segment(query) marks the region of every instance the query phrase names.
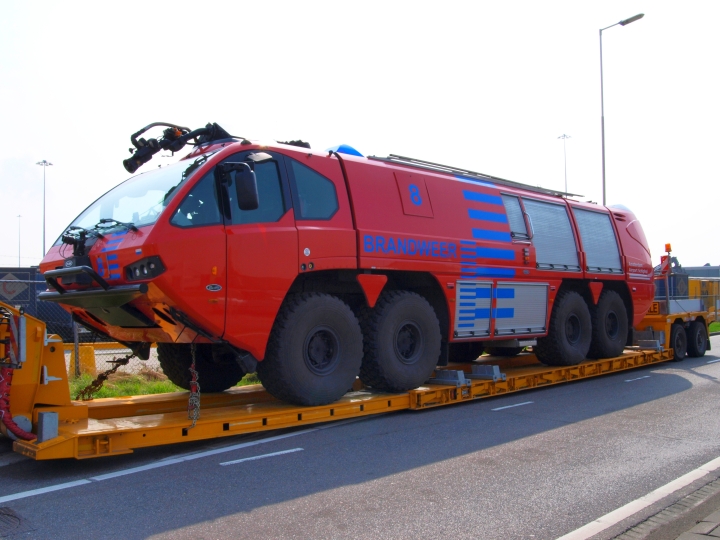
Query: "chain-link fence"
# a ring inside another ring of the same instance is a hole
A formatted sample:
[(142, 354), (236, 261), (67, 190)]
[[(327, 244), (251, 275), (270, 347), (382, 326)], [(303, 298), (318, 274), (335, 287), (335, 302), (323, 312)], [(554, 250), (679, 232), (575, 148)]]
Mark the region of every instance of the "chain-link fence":
[[(45, 322), (48, 334), (54, 334), (62, 338), (68, 375), (72, 378), (87, 373), (93, 376), (113, 367), (112, 360), (126, 356), (131, 351), (117, 343), (108, 343), (106, 338), (74, 323), (70, 314), (56, 303), (38, 300), (38, 294), (46, 290), (47, 286), (37, 268), (30, 268), (0, 268), (0, 301), (22, 309), (27, 314)], [(126, 365), (119, 368), (118, 372), (134, 374), (148, 374), (154, 377), (162, 377), (162, 371), (159, 365), (155, 347), (152, 347), (149, 360), (145, 361), (134, 358)]]

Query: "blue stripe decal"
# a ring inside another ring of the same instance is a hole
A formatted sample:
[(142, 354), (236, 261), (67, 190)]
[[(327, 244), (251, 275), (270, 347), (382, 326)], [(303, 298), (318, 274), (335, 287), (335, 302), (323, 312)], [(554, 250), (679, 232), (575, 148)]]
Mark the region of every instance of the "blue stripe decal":
[(514, 316), (514, 308), (498, 308), (494, 310), (494, 317), (498, 319), (507, 318), (513, 318)]
[(117, 244), (122, 242), (123, 240), (123, 238), (115, 238), (117, 239), (112, 239), (107, 241), (106, 244)]
[(107, 258), (108, 261), (117, 259), (118, 255), (116, 254), (111, 254), (113, 255), (108, 255)]
[(475, 304), (474, 302), (461, 302), (459, 303), (460, 307), (473, 307), (474, 309)]
[(515, 269), (497, 268), (475, 268), (473, 269), (462, 269), (466, 272), (471, 272), (472, 277), (490, 277), (511, 278), (515, 277)]
[(472, 324), (462, 323), (463, 324), (458, 324), (458, 328), (472, 328), (476, 325)]
[(495, 298), (502, 299), (514, 299), (515, 297), (515, 289), (495, 289), (494, 294)]
[(494, 212), (484, 211), (470, 208), (472, 209), (468, 209), (469, 216), (471, 219), (494, 222), (499, 223), (508, 223), (507, 218), (505, 214)]
[(120, 274), (110, 274), (110, 279), (118, 279), (120, 278)]
[[(473, 247), (473, 249), (476, 245), (476, 242), (472, 241), (465, 240), (461, 240), (460, 243), (464, 245)], [(461, 249), (463, 249), (462, 246)]]
[(509, 232), (495, 231), (473, 228), (472, 231), (474, 238), (481, 240), (489, 240), (509, 242), (511, 241), (511, 236)]
[(463, 190), (464, 199), (468, 200), (485, 203), (497, 205), (503, 205), (502, 197), (498, 196), (475, 192), (471, 191)]
[(108, 266), (109, 270), (115, 270), (119, 269), (119, 264), (109, 264)]
[(479, 308), (475, 310), (475, 318), (478, 319), (486, 319), (490, 318), (490, 309), (488, 308)]
[(480, 258), (496, 259), (509, 260), (515, 260), (515, 252), (512, 250), (501, 249), (485, 248), (477, 248), (476, 252), (476, 256)]
[(477, 184), (478, 185), (491, 188), (496, 188), (493, 184), (481, 181), (481, 180), (475, 178), (462, 176), (460, 175), (455, 175), (455, 179), (466, 181), (470, 181)]

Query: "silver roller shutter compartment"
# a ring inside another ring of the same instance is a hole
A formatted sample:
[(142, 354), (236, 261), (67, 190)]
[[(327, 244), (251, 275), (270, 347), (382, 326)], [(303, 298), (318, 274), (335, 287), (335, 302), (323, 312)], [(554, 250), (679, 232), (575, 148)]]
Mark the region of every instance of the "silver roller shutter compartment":
[(573, 232), (565, 206), (561, 205), (523, 198), (523, 202), (530, 219), (533, 232), (532, 242), (536, 249), (537, 268), (552, 270), (580, 271), (577, 252), (577, 248)]
[(544, 333), (546, 329), (546, 318), (548, 303), (548, 283), (531, 283), (499, 282), (496, 289), (496, 312), (495, 335), (512, 335)]
[(608, 214), (574, 208), (573, 209), (578, 226), (587, 263), (587, 271), (622, 274), (622, 266), (616, 237)]
[(455, 337), (489, 336), (492, 286), (491, 282), (467, 281), (457, 281), (456, 288)]

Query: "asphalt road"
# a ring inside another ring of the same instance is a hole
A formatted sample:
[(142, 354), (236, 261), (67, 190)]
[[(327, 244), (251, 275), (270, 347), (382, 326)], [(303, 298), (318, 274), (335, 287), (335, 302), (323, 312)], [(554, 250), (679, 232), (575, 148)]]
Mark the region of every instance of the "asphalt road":
[[(8, 440), (0, 440), (0, 538), (3, 510), (21, 521), (11, 538), (86, 539), (192, 538), (355, 539), (440, 537), (484, 539), (554, 539), (575, 530), (720, 456), (720, 358), (711, 351), (705, 357), (660, 365), (549, 388), (419, 412), (410, 411), (305, 429), (143, 450), (128, 456), (83, 461), (35, 462), (11, 453)], [(719, 469), (601, 532), (596, 538), (612, 538), (720, 475)], [(712, 337), (713, 351), (720, 351), (720, 337)]]

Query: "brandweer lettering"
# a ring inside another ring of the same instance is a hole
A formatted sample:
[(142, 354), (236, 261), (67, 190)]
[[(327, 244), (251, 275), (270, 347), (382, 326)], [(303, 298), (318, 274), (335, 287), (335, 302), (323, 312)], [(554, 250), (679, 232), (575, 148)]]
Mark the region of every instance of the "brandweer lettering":
[(410, 255), (422, 255), (440, 258), (456, 258), (456, 247), (455, 243), (398, 238), (379, 236), (365, 235), (363, 239), (364, 247), (364, 252), (390, 253)]

